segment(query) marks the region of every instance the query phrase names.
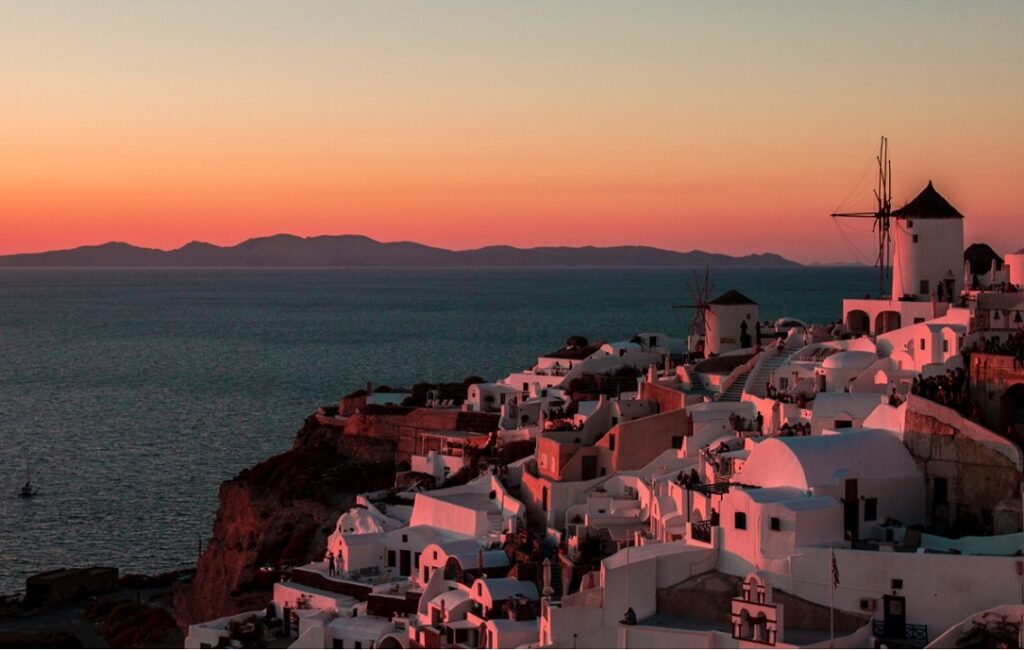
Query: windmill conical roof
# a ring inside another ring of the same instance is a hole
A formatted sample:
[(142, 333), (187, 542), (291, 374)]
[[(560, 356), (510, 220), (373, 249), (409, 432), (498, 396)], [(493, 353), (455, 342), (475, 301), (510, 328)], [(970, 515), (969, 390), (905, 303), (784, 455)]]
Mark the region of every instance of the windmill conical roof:
[(903, 207), (892, 212), (893, 215), (900, 218), (921, 219), (964, 219), (963, 215), (935, 190), (933, 184), (930, 180), (927, 187)]
[(733, 289), (710, 301), (709, 304), (714, 305), (742, 305), (746, 304), (753, 305), (758, 304), (737, 291)]

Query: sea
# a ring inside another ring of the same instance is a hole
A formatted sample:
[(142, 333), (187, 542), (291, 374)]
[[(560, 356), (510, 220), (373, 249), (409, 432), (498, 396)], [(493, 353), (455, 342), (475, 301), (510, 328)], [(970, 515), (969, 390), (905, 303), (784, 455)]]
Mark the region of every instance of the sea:
[[(694, 285), (703, 284), (703, 271), (669, 269), (0, 269), (0, 594), (21, 591), (29, 574), (65, 566), (112, 565), (126, 572), (159, 572), (192, 564), (211, 533), (220, 483), (268, 456), (287, 450), (307, 414), (370, 382), (399, 387), (426, 380), (457, 381), (474, 374), (491, 380), (532, 365), (538, 355), (561, 347), (569, 335), (617, 341), (647, 330), (683, 337), (689, 330), (693, 311), (672, 306), (690, 304)], [(759, 303), (761, 319), (791, 316), (818, 323), (839, 320), (843, 296), (861, 296), (873, 289), (877, 277), (871, 268), (809, 268), (711, 270), (713, 293), (735, 288)], [(17, 493), (29, 474), (39, 494), (22, 499)]]

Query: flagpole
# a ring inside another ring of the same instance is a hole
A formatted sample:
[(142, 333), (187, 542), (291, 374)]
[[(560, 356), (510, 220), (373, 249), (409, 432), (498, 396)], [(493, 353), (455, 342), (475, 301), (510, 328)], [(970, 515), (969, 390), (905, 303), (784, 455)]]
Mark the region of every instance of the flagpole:
[(829, 647), (834, 648), (834, 602), (835, 580), (835, 561), (834, 550), (830, 546), (830, 559), (827, 573), (829, 584), (829, 598), (830, 620), (830, 640)]

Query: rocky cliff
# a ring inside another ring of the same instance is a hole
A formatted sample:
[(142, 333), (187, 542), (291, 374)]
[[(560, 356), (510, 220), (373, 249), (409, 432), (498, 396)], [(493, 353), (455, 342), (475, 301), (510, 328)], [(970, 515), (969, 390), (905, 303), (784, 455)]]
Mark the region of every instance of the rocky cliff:
[(320, 556), (327, 536), (341, 513), (351, 506), (358, 493), (389, 487), (394, 479), (395, 445), (393, 441), (346, 436), (339, 430), (320, 427), (312, 416), (298, 433), (292, 449), (260, 463), (221, 485), (218, 511), (209, 543), (198, 563), (194, 582), (180, 587), (175, 594), (176, 621), (184, 630), (190, 624), (265, 606), (271, 595), (278, 568), (299, 565)]

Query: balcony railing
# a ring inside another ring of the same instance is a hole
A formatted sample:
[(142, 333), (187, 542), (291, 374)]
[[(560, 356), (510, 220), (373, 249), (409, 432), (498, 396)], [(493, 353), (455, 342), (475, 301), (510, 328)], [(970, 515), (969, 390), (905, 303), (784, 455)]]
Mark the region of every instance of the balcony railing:
[(928, 643), (928, 636), (927, 625), (909, 624), (898, 626), (894, 631), (892, 624), (886, 625), (885, 621), (877, 620), (872, 621), (873, 634), (877, 639), (885, 641), (891, 647), (907, 647), (922, 648)]
[(710, 496), (714, 494), (722, 495), (728, 492), (731, 485), (728, 481), (723, 482), (709, 483), (692, 483), (684, 487), (688, 489), (700, 492), (706, 496)]

